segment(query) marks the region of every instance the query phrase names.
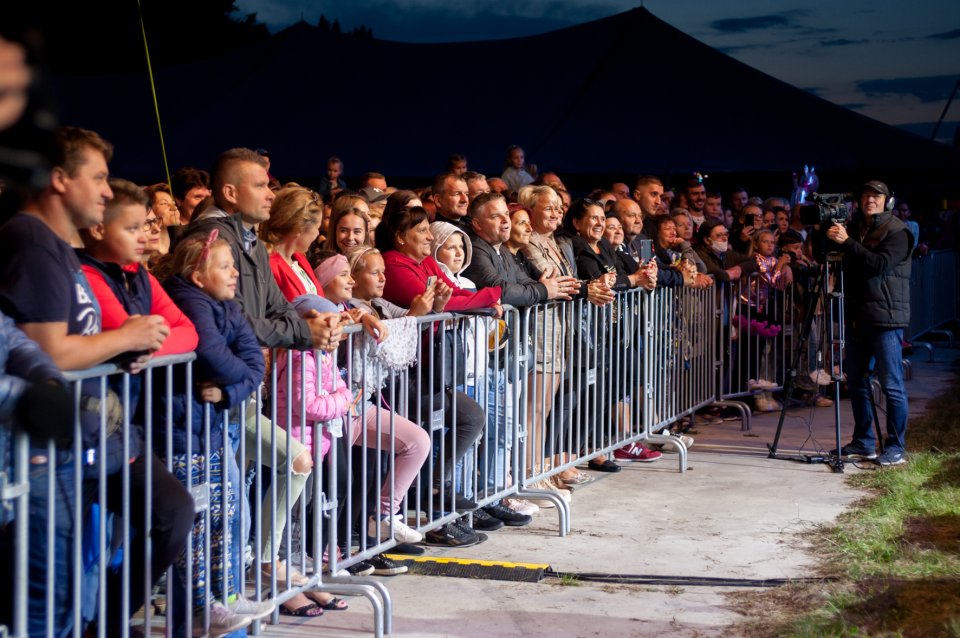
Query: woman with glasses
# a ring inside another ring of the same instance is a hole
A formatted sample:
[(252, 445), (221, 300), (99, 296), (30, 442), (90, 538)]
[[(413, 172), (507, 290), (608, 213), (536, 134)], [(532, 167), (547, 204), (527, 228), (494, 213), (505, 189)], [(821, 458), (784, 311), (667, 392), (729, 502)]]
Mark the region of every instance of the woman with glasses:
[(156, 183), (144, 189), (149, 199), (148, 204), (148, 216), (147, 223), (151, 225), (150, 229), (146, 231), (148, 235), (148, 245), (144, 263), (152, 265), (159, 257), (168, 253), (171, 245), (178, 235), (181, 228), (180, 223), (180, 212), (166, 183)]

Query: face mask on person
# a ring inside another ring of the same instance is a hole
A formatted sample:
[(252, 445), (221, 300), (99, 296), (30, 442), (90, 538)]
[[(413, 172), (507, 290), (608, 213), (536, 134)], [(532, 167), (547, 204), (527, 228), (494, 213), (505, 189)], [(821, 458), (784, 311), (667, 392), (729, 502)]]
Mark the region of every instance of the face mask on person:
[(728, 240), (716, 240), (712, 242), (713, 250), (718, 253), (724, 253), (728, 251), (729, 245)]

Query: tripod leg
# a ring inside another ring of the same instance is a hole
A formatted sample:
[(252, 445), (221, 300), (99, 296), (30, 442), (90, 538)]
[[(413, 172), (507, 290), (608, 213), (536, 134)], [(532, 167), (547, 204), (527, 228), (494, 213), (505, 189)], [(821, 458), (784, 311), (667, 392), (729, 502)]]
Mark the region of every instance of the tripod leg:
[(800, 334), (796, 343), (790, 367), (787, 371), (783, 388), (783, 402), (774, 439), (772, 444), (768, 444), (769, 458), (775, 458), (776, 456), (789, 402), (793, 393), (797, 372), (810, 332), (817, 305), (821, 301), (827, 274), (827, 265), (825, 260), (808, 294), (805, 311)]

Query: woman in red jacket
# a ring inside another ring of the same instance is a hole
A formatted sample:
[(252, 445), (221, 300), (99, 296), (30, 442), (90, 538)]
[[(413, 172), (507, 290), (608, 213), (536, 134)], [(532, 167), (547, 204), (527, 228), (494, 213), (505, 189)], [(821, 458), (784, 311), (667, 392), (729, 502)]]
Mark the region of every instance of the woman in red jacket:
[(433, 237), (430, 231), (428, 218), (423, 208), (413, 207), (400, 210), (383, 220), (376, 230), (376, 246), (383, 254), (386, 280), (383, 296), (386, 300), (408, 309), (414, 298), (424, 293), (429, 284), (435, 287), (434, 312), (452, 312), (482, 308), (495, 308), (497, 317), (503, 316), (500, 304), (501, 287), (493, 286), (475, 292), (461, 289), (445, 275), (431, 255)]
[[(426, 426), (431, 422), (434, 406), (449, 406), (442, 410), (446, 434), (436, 431), (433, 436), (444, 441), (443, 467), (432, 468), (432, 506), (428, 515), (435, 519), (448, 512), (473, 513), (477, 529), (493, 530), (504, 525), (481, 510), (456, 487), (454, 469), (481, 435), (486, 419), (483, 409), (474, 400), (455, 388), (460, 384), (452, 377), (458, 370), (462, 373), (464, 363), (451, 365), (457, 358), (455, 330), (435, 331), (436, 339), (424, 339), (421, 344), (421, 357), (416, 370), (434, 370), (433, 380), (412, 377), (409, 384), (411, 410), (407, 417)], [(409, 309), (414, 299), (432, 286), (434, 291), (434, 312), (494, 308), (498, 317), (503, 315), (499, 304), (501, 287), (491, 287), (475, 292), (461, 289), (446, 277), (432, 256), (432, 238), (426, 213), (421, 206), (391, 211), (376, 228), (376, 244), (383, 254), (386, 280), (383, 297), (396, 305)], [(427, 532), (426, 539), (431, 544), (460, 547), (476, 544), (485, 539), (463, 518)], [(432, 347), (451, 348), (443, 355)], [(473, 482), (473, 476), (467, 474), (461, 482)]]
[(279, 190), (272, 206), (269, 219), (261, 224), (259, 233), (262, 240), (269, 245), (271, 271), (288, 302), (303, 294), (324, 294), (306, 257), (306, 252), (319, 234), (322, 217), (322, 201), (319, 195), (304, 187), (292, 186)]

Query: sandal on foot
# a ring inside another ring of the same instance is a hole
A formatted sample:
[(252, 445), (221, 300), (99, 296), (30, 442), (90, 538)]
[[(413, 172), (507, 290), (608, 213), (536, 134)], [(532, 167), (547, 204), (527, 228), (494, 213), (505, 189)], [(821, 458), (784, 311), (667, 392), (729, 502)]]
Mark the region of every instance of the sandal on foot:
[(568, 486), (573, 485), (581, 485), (595, 481), (594, 477), (587, 474), (585, 472), (577, 471), (577, 473), (570, 477), (561, 477), (561, 481)]
[(324, 609), (316, 603), (312, 602), (308, 604), (294, 609), (287, 608), (286, 603), (279, 605), (279, 611), (281, 615), (300, 617), (318, 617), (324, 614)]
[(317, 598), (311, 597), (307, 594), (314, 602), (318, 607), (324, 610), (344, 610), (348, 609), (348, 604), (345, 600), (335, 597), (324, 603), (320, 602)]

